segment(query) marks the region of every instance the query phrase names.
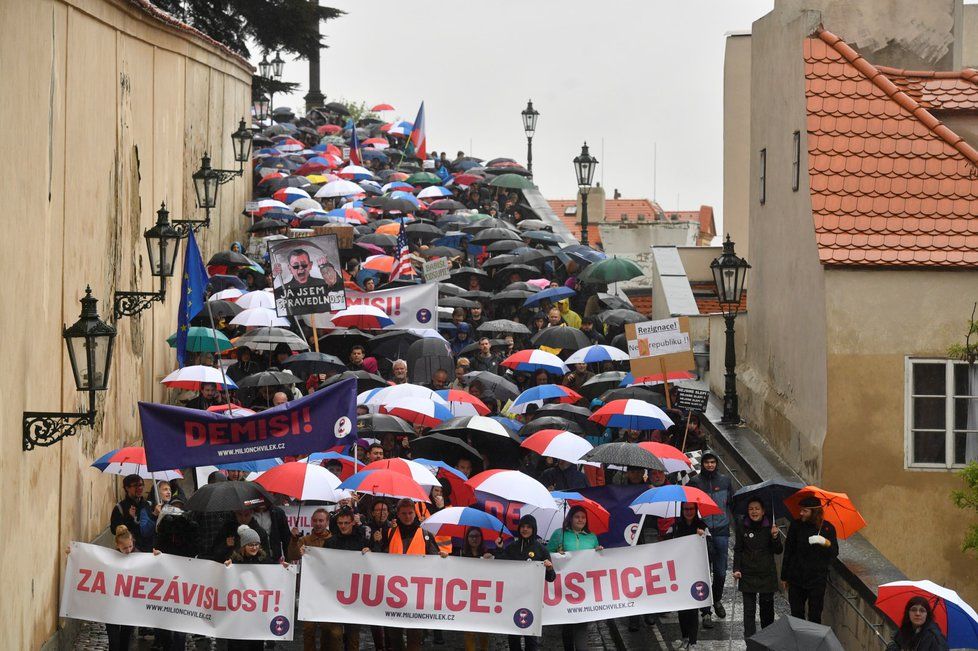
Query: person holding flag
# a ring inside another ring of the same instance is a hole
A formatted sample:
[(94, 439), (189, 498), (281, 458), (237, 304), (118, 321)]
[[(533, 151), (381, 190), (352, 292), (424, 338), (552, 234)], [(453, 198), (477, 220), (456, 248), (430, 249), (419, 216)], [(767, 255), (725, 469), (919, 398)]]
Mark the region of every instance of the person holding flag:
[(361, 153), (361, 147), (356, 127), (351, 120), (349, 124), (352, 134), (349, 155), (349, 161), (351, 165), (363, 166), (363, 161)]
[(409, 156), (413, 155), (416, 159), (423, 160), (427, 157), (426, 144), (424, 108), (424, 102), (422, 101), (411, 131), (408, 137), (408, 141), (406, 147), (406, 152)]
[(403, 218), (400, 222), (400, 226), (396, 243), (396, 251), (395, 256), (396, 260), (392, 268), (390, 275), (390, 280), (392, 281), (402, 276), (411, 276), (415, 275), (411, 259), (405, 227)]
[(181, 368), (186, 364), (187, 341), (191, 320), (206, 306), (206, 289), (209, 279), (196, 242), (193, 230), (189, 229), (187, 238), (181, 287), (180, 300), (178, 308), (178, 324), (176, 342), (177, 363)]

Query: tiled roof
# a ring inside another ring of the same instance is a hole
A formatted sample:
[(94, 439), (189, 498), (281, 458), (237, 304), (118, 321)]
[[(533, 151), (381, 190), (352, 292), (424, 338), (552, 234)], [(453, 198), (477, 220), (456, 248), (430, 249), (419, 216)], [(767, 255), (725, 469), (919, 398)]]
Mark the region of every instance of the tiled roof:
[(645, 221), (663, 220), (664, 211), (660, 205), (647, 199), (605, 199), (605, 222), (619, 223), (624, 219), (629, 222), (638, 222), (640, 214)]
[(698, 219), (700, 226), (700, 239), (709, 242), (716, 234), (716, 230), (714, 218), (714, 211), (712, 206), (702, 205), (698, 212)]
[[(699, 311), (701, 315), (717, 314), (722, 312), (717, 296), (715, 283), (711, 281), (691, 281), (690, 284)], [(740, 313), (747, 311), (747, 292), (743, 291), (741, 298), (741, 302), (739, 308)]]
[[(978, 263), (978, 162), (978, 152), (884, 74), (836, 36), (822, 29), (804, 41), (810, 186), (815, 230), (821, 263), (831, 266), (961, 267)], [(904, 73), (903, 77), (926, 77), (926, 73)]]
[(960, 71), (911, 71), (879, 66), (879, 71), (892, 80), (897, 87), (919, 103), (923, 107), (933, 111), (978, 110), (978, 69), (964, 69)]
[[(601, 241), (598, 227), (600, 223), (619, 224), (624, 220), (629, 223), (647, 223), (657, 221), (677, 221), (698, 222), (702, 240), (707, 242), (715, 236), (715, 229), (713, 207), (704, 205), (697, 210), (685, 211), (665, 211), (658, 203), (645, 199), (606, 199), (603, 222), (594, 215), (590, 215), (589, 226), (589, 243), (599, 245)], [(579, 216), (576, 210), (577, 204), (575, 200), (556, 199), (547, 201), (551, 208), (576, 238), (580, 241), (580, 231)], [(567, 209), (576, 209), (570, 214), (566, 214)], [(638, 221), (641, 215), (642, 222)]]
[[(581, 236), (581, 228), (579, 222), (579, 218), (577, 214), (565, 214), (566, 208), (576, 208), (576, 200), (547, 200), (552, 210), (563, 223), (579, 243)], [(601, 248), (601, 241), (598, 226), (598, 222), (589, 219), (588, 235), (589, 243), (592, 247)]]
[(644, 315), (651, 315), (653, 306), (653, 297), (651, 293), (636, 293), (625, 290), (626, 295), (634, 307), (636, 311)]

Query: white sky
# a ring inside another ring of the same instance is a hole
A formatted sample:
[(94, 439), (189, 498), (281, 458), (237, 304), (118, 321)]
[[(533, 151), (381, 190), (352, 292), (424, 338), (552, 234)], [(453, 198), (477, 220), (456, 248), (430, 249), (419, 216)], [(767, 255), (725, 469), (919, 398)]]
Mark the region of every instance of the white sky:
[[(540, 115), (533, 143), (535, 180), (546, 198), (572, 198), (577, 190), (572, 163), (585, 139), (600, 163), (595, 177), (610, 195), (617, 187), (625, 198), (653, 197), (653, 147), (657, 150), (656, 197), (666, 210), (690, 210), (709, 203), (720, 213), (722, 206), (722, 111), (724, 34), (744, 30), (773, 7), (773, 0), (612, 0), (606, 5), (578, 0), (494, 0), (483, 3), (434, 0), (414, 4), (384, 0), (322, 0), (326, 4), (347, 11), (347, 15), (324, 24), (323, 31), (328, 48), (322, 55), (322, 89), (329, 101), (341, 99), (392, 103), (399, 118), (413, 121), (421, 100), (425, 101), (428, 150), (471, 153), (486, 158), (506, 155), (525, 163), (526, 145), (520, 114), (530, 97)], [(283, 79), (302, 84), (299, 94), (275, 97), (275, 106), (301, 107), (308, 82), (308, 65), (303, 61), (287, 62)]]

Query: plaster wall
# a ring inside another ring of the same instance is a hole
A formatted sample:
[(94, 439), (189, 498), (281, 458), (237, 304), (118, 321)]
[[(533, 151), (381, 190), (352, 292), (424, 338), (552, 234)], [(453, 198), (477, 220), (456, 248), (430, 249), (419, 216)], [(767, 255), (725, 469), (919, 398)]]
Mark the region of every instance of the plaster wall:
[[(967, 321), (978, 295), (978, 271), (847, 270), (826, 271), (826, 313), (828, 340), (828, 428), (823, 450), (823, 482), (833, 490), (847, 492), (869, 524), (861, 533), (892, 562), (911, 578), (925, 577), (958, 591), (970, 603), (978, 602), (978, 584), (975, 580), (974, 559), (960, 551), (966, 527), (977, 520), (951, 505), (950, 491), (963, 485), (953, 472), (905, 468), (905, 360), (907, 356), (945, 357), (949, 344), (963, 343)], [(932, 536), (908, 535), (906, 504), (914, 506), (914, 529), (942, 533)]]
[(723, 175), (724, 185), (722, 225), (718, 224), (721, 241), (728, 233), (737, 245), (742, 256), (750, 258), (749, 229), (750, 187), (751, 61), (751, 34), (736, 34), (726, 37), (724, 61), (723, 120)]
[[(163, 398), (158, 381), (175, 363), (164, 339), (176, 328), (176, 293), (171, 281), (166, 304), (158, 303), (138, 317), (119, 320), (108, 391), (99, 396), (97, 425), (53, 446), (21, 451), (23, 411), (85, 411), (88, 401), (74, 389), (60, 328), (77, 320), (86, 284), (91, 284), (102, 319), (111, 322), (113, 291), (155, 291), (160, 287), (149, 274), (143, 231), (155, 222), (155, 209), (166, 199), (172, 219), (203, 217), (195, 210), (190, 178), (206, 146), (214, 154), (215, 165), (230, 167), (230, 134), (249, 107), (251, 72), (244, 63), (203, 40), (159, 22), (121, 0), (36, 0), (5, 3), (0, 28), (0, 94), (7, 128), (0, 130), (0, 148), (20, 161), (0, 177), (6, 224), (2, 268), (9, 308), (0, 317), (0, 352), (5, 368), (0, 377), (0, 520), (7, 535), (0, 565), (0, 582), (4, 587), (4, 649), (37, 649), (55, 633), (66, 542), (93, 539), (107, 524), (109, 511), (121, 492), (117, 477), (103, 476), (87, 466), (97, 455), (140, 439), (135, 402)], [(250, 189), (240, 180), (223, 187), (220, 208), (212, 214), (216, 224), (200, 238), (205, 259), (242, 226), (237, 214)]]

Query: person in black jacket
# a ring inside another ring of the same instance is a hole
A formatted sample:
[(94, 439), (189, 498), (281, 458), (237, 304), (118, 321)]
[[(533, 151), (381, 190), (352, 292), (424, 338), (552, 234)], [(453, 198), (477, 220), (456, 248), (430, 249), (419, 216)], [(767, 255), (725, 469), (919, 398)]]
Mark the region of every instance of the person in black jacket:
[(824, 521), (822, 505), (818, 497), (808, 496), (799, 501), (800, 510), (799, 518), (792, 521), (786, 539), (781, 574), (782, 583), (787, 590), (791, 616), (805, 618), (807, 604), (807, 620), (820, 624), (829, 566), (839, 553), (835, 528), (831, 523)]
[[(533, 515), (523, 515), (519, 521), (517, 537), (504, 547), (497, 549), (495, 555), (496, 560), (529, 561), (543, 561), (545, 568), (545, 580), (549, 582), (555, 581), (556, 574), (546, 546), (537, 534), (537, 523)], [(509, 635), (508, 640), (510, 651), (536, 651), (539, 647), (539, 639), (534, 636)]]
[(747, 517), (736, 521), (733, 567), (733, 575), (743, 596), (745, 640), (756, 633), (756, 615), (758, 600), (760, 604), (761, 628), (765, 627), (774, 622), (774, 594), (779, 588), (775, 556), (783, 551), (779, 528), (766, 517), (763, 503), (757, 498), (747, 504)]
[[(705, 536), (708, 528), (706, 523), (698, 514), (698, 509), (695, 503), (682, 503), (681, 508), (681, 517), (676, 520), (673, 530), (672, 539), (690, 535)], [(697, 608), (680, 611), (677, 613), (684, 644), (683, 648), (688, 648), (696, 644), (698, 637), (699, 620)]]
[(254, 518), (268, 534), (269, 540), (268, 552), (275, 561), (285, 558), (291, 538), (291, 532), (286, 514), (280, 506), (274, 505), (268, 507), (263, 503), (256, 507)]
[(142, 552), (149, 552), (153, 550), (157, 518), (160, 510), (159, 505), (154, 506), (143, 497), (144, 481), (139, 474), (131, 474), (124, 477), (123, 484), (126, 497), (113, 508), (110, 519), (110, 530), (115, 532), (120, 525), (125, 525), (134, 538), (136, 549)]
[[(253, 511), (248, 509), (234, 512), (232, 517), (225, 521), (211, 545), (210, 558), (218, 562), (226, 562), (241, 545), (240, 536), (241, 526), (246, 526), (255, 531), (259, 538), (264, 555), (271, 557), (268, 532), (261, 526), (253, 516)], [(272, 563), (279, 559), (271, 558)]]
[(886, 651), (947, 651), (949, 647), (945, 638), (940, 629), (935, 622), (932, 606), (926, 598), (921, 596), (914, 596), (908, 600), (900, 628), (895, 634), (891, 643), (886, 647)]
[[(333, 549), (351, 551), (369, 552), (370, 544), (365, 532), (365, 527), (355, 524), (355, 514), (352, 508), (348, 506), (342, 506), (334, 514), (330, 523), (330, 530), (332, 534), (326, 541), (324, 547), (328, 549)], [(330, 641), (329, 649), (349, 649), (354, 650), (360, 648), (360, 625), (335, 623), (327, 623)]]

